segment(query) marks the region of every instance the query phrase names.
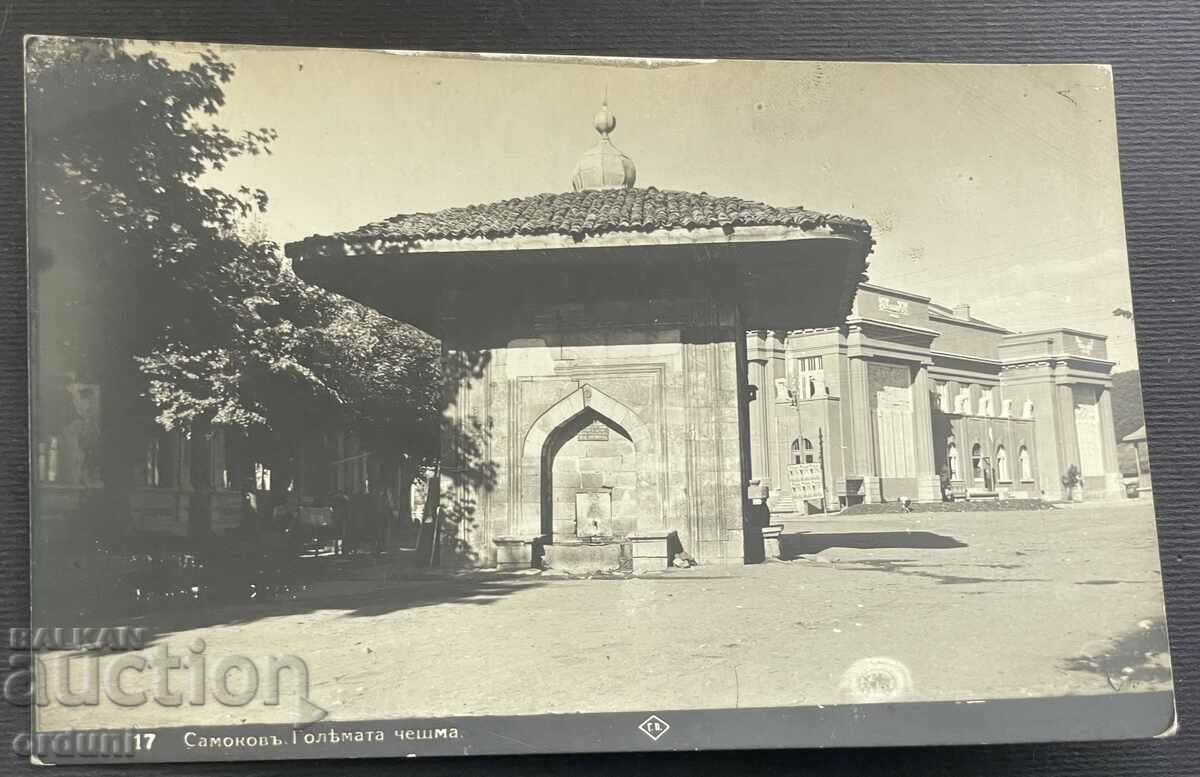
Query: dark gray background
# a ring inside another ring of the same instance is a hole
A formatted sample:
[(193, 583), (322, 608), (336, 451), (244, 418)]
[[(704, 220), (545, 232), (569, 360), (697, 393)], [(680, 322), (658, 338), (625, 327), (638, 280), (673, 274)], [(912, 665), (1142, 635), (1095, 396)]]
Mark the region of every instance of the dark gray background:
[[(1153, 459), (1163, 567), (1182, 730), (1173, 740), (1119, 743), (955, 748), (558, 756), (388, 761), (182, 765), (87, 769), (108, 774), (302, 774), (403, 771), (418, 775), (510, 774), (693, 775), (753, 771), (907, 775), (1192, 775), (1200, 762), (1199, 701), (1191, 681), (1197, 667), (1198, 612), (1193, 557), (1200, 553), (1197, 441), (1200, 369), (1192, 352), (1199, 274), (1200, 221), (1196, 216), (1200, 170), (1200, 5), (1191, 0), (1112, 0), (1031, 2), (884, 0), (873, 2), (664, 2), (617, 0), (599, 3), (477, 2), (214, 2), (32, 2), (0, 3), (0, 629), (28, 622), (25, 262), (21, 39), (27, 32), (250, 43), (582, 54), (948, 62), (1097, 62), (1114, 64), (1126, 219), (1146, 412)], [(0, 775), (30, 769), (6, 751), (14, 733), (27, 727), (24, 709), (0, 706)]]

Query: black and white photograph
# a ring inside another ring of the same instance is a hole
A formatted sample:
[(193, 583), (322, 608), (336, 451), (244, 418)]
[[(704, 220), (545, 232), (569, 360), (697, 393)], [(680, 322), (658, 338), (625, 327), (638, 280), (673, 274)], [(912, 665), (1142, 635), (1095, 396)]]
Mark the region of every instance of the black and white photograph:
[(99, 750), (130, 762), (1089, 740), (1170, 736), (1176, 717), (1123, 212), (1112, 68), (1102, 64), (1010, 65), (630, 58), (316, 48), (33, 36), (25, 38), (30, 365), (32, 600), (29, 757), (66, 764)]

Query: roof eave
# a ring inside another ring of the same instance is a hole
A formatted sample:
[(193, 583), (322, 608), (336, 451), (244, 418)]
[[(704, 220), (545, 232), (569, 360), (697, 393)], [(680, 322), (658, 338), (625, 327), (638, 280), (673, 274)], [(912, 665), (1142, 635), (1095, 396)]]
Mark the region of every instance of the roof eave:
[(313, 237), (287, 244), (284, 252), (292, 259), (303, 259), (435, 253), (467, 254), (476, 252), (575, 249), (593, 247), (623, 247), (700, 244), (724, 244), (837, 238), (862, 242), (869, 250), (873, 243), (869, 227), (848, 220), (845, 224), (834, 222), (811, 228), (771, 225), (725, 226), (698, 228), (680, 228), (572, 234), (554, 232), (532, 235), (481, 236), (425, 239), (342, 239), (337, 236)]

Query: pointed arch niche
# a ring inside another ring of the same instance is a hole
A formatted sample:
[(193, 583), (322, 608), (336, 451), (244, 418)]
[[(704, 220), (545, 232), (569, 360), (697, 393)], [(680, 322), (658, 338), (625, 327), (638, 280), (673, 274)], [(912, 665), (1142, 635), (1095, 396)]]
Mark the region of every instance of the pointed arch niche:
[(632, 409), (586, 383), (545, 411), (532, 425), (522, 445), (518, 536), (545, 536), (551, 542), (593, 537), (622, 537), (637, 531), (640, 524), (660, 526), (662, 515), (652, 432)]

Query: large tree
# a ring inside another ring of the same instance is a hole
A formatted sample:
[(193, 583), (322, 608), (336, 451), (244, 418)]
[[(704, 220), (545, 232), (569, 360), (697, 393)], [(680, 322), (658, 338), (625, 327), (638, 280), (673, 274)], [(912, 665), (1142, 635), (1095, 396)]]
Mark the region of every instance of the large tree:
[(218, 341), (195, 346), (186, 337), (167, 337), (138, 362), (150, 380), (150, 392), (164, 427), (195, 429), (198, 422), (240, 430), (251, 443), (255, 457), (271, 466), (273, 488), (283, 491), (298, 474), (305, 437), (330, 426), (352, 429), (391, 472), (404, 461), (422, 461), (436, 456), (440, 410), (440, 345), (427, 334), (352, 301), (307, 285), (277, 260), (262, 272), (241, 262), (226, 268), (235, 315), (226, 321)]
[[(187, 332), (193, 335), (214, 331), (212, 320), (230, 315), (206, 293), (213, 273), (246, 255), (248, 247), (236, 238), (236, 224), (266, 204), (265, 193), (247, 190), (231, 194), (199, 184), (202, 176), (242, 154), (259, 154), (275, 136), (268, 128), (235, 135), (203, 121), (219, 112), (233, 68), (208, 52), (183, 69), (150, 52), (137, 53), (115, 41), (36, 39), (28, 41), (27, 94), (31, 230), (34, 283), (46, 285), (37, 295), (39, 372), (46, 380), (58, 380), (60, 367), (101, 386), (101, 429), (97, 455), (106, 498), (101, 510), (118, 528), (128, 516), (131, 474), (144, 445), (145, 383), (134, 358), (150, 351), (166, 332)], [(206, 509), (206, 484), (200, 484), (196, 508)]]
[[(190, 530), (199, 537), (208, 533), (212, 479), (206, 445), (214, 425), (240, 428), (286, 468), (293, 465), (300, 435), (331, 418), (342, 419), (405, 452), (427, 454), (438, 403), (436, 342), (422, 333), (334, 295), (304, 284), (280, 261), (275, 244), (248, 236), (245, 226), (267, 207), (266, 193), (244, 188), (232, 194), (203, 184), (203, 176), (240, 155), (266, 153), (276, 133), (266, 128), (235, 134), (206, 122), (220, 111), (234, 68), (210, 52), (179, 68), (151, 51), (136, 51), (114, 41), (30, 40), (28, 83), (31, 228), (34, 276), (54, 292), (38, 295), (40, 374), (46, 399), (56, 395), (49, 385), (67, 370), (101, 386), (101, 427), (98, 456), (107, 499), (105, 510), (121, 527), (129, 512), (130, 473), (142, 453), (144, 419), (152, 401), (162, 427), (183, 429), (194, 446)], [(38, 424), (54, 424), (67, 413), (46, 410)]]

